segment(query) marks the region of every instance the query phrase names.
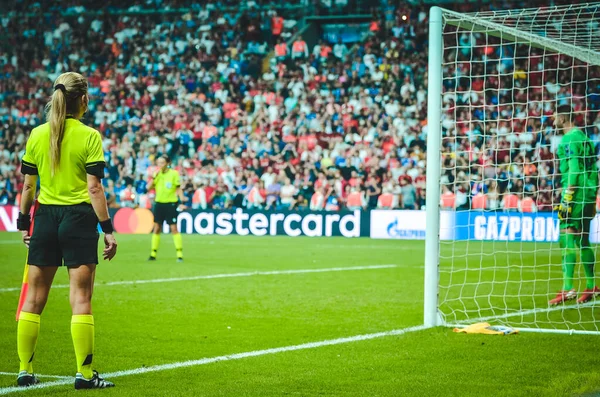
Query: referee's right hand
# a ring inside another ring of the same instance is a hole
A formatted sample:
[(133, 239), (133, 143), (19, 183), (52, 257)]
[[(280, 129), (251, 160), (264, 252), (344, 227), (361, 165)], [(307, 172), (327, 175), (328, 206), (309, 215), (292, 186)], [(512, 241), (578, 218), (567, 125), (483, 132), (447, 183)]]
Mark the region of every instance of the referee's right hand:
[(103, 251), (103, 259), (106, 260), (111, 260), (115, 257), (117, 250), (117, 242), (113, 234), (109, 234), (105, 234), (104, 236), (105, 248)]
[(27, 248), (29, 248), (30, 240), (31, 240), (31, 236), (29, 235), (29, 231), (23, 230), (22, 233), (22, 239)]

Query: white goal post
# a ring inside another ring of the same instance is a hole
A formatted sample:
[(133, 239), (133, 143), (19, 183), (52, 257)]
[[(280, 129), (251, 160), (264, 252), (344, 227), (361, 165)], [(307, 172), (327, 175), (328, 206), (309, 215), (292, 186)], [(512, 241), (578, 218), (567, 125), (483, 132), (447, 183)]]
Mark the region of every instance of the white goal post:
[[(463, 326), (482, 321), (514, 327), (522, 331), (600, 334), (600, 298), (581, 304), (571, 301), (555, 307), (548, 303), (562, 287), (561, 249), (558, 240), (558, 220), (552, 209), (560, 200), (560, 175), (555, 154), (561, 136), (553, 125), (553, 113), (570, 105), (569, 118), (600, 147), (600, 2), (527, 9), (462, 13), (435, 7), (430, 9), (429, 30), (426, 216), (424, 322), (426, 326)], [(580, 293), (585, 287), (586, 278), (580, 264), (575, 266), (574, 285)], [(600, 243), (598, 216), (592, 223), (591, 243)]]

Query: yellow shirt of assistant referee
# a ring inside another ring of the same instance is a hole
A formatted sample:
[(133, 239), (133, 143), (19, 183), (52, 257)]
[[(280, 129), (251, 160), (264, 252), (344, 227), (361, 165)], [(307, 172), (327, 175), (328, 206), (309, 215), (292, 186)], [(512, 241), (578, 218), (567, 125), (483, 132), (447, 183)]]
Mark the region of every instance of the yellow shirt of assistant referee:
[(176, 170), (170, 169), (165, 172), (160, 171), (155, 175), (153, 183), (156, 191), (156, 196), (155, 201), (158, 203), (178, 203), (177, 189), (180, 187), (180, 178), (179, 174)]
[(87, 187), (87, 174), (103, 177), (105, 162), (100, 132), (83, 124), (79, 120), (68, 118), (65, 122), (65, 131), (61, 147), (60, 163), (58, 169), (61, 170), (52, 176), (49, 152), (50, 152), (50, 124), (46, 123), (33, 129), (26, 145), (26, 151), (22, 159), (22, 166), (28, 170), (30, 174), (38, 174), (42, 183), (38, 200), (41, 204), (52, 205), (72, 205), (84, 203), (91, 203)]

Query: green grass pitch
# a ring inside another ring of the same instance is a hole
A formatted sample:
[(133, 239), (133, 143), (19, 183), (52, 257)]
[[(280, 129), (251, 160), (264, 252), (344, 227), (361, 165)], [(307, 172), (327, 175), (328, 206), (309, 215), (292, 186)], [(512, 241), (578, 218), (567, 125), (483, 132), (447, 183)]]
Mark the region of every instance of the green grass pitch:
[[(321, 341), (401, 329), (423, 324), (423, 242), (385, 240), (322, 238), (184, 236), (185, 263), (175, 263), (171, 237), (164, 234), (157, 262), (146, 262), (150, 236), (120, 235), (118, 259), (99, 266), (94, 299), (96, 326), (95, 366), (101, 374)], [(113, 378), (117, 388), (97, 392), (105, 396), (554, 396), (591, 395), (600, 390), (600, 336), (527, 333), (506, 337), (456, 334), (447, 328), (435, 328), (373, 339), (257, 356)], [(442, 247), (441, 279), (448, 287), (440, 290), (440, 298), (446, 302), (443, 309), (455, 319), (488, 315), (527, 301), (543, 307), (549, 287), (553, 291), (560, 287), (559, 255), (551, 250), (519, 244), (459, 243)], [(0, 233), (0, 395), (12, 390), (18, 365), (14, 314), (19, 292), (7, 289), (20, 287), (25, 250), (17, 234)], [(74, 355), (70, 337), (70, 311), (66, 287), (53, 289), (42, 321), (34, 368), (38, 374), (74, 376)], [(128, 281), (202, 276), (238, 273), (340, 268), (394, 264), (384, 268), (211, 278), (130, 285)], [(537, 318), (551, 323), (560, 319), (583, 324), (581, 329), (595, 329), (593, 307), (570, 314), (556, 312), (514, 319), (526, 325)], [(17, 395), (78, 395), (71, 384), (21, 392)], [(54, 284), (66, 284), (66, 270), (60, 269)], [(515, 268), (512, 259), (533, 266)]]

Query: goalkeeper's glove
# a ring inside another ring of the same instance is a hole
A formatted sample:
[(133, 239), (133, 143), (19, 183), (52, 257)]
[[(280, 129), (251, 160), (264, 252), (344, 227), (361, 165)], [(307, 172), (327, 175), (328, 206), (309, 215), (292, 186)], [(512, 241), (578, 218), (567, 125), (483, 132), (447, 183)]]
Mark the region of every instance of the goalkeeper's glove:
[(563, 193), (561, 203), (554, 208), (558, 213), (559, 220), (565, 220), (569, 218), (572, 212), (573, 202), (574, 190), (570, 189), (566, 189)]

